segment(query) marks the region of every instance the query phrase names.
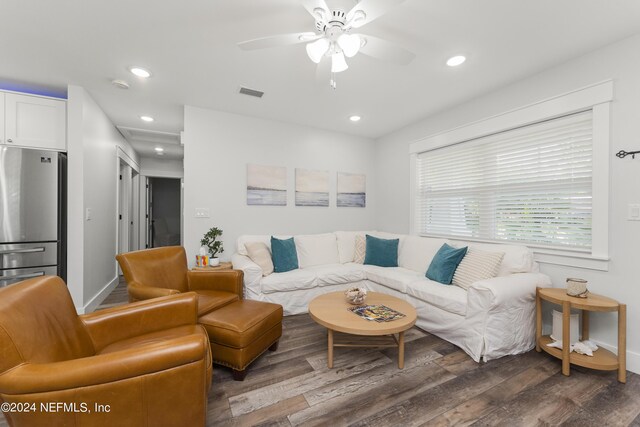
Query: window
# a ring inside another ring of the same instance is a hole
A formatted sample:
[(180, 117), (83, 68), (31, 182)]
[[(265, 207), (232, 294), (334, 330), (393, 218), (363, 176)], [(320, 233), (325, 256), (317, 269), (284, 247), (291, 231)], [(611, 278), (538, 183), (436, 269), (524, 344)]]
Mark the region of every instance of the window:
[(609, 262), (609, 163), (612, 155), (609, 150), (611, 102), (613, 98), (613, 82), (609, 80), (579, 89), (417, 140), (409, 145), (410, 161), (410, 193), (411, 233), (445, 237), (455, 240), (524, 244), (532, 248), (537, 262), (607, 271)]
[(593, 113), (589, 110), (424, 152), (417, 155), (415, 167), (416, 188), (414, 201), (416, 228), (419, 234), (477, 240), (520, 243), (537, 247), (570, 249), (592, 253), (592, 151)]

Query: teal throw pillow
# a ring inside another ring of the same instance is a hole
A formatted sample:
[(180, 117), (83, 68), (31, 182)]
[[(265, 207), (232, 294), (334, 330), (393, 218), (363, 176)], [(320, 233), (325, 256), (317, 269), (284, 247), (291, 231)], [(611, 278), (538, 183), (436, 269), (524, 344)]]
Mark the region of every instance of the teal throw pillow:
[(274, 272), (279, 273), (294, 270), (299, 268), (296, 248), (294, 238), (286, 239), (278, 239), (271, 236), (271, 243), (272, 259), (274, 267)]
[(456, 249), (445, 243), (438, 251), (434, 257), (426, 273), (426, 277), (431, 280), (447, 285), (451, 284), (454, 274), (458, 266), (466, 254), (468, 248), (466, 247)]
[(364, 264), (373, 265), (384, 267), (398, 267), (398, 251), (399, 239), (385, 239), (377, 238), (366, 234), (366, 250)]

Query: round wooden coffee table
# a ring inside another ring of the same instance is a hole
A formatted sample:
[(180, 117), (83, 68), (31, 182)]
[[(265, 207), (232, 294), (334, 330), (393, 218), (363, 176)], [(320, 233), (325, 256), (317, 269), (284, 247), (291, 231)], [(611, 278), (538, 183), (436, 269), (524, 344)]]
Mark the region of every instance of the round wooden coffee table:
[[(333, 368), (333, 353), (334, 347), (398, 347), (398, 368), (403, 369), (404, 365), (404, 332), (412, 327), (416, 321), (416, 310), (411, 304), (398, 298), (381, 293), (373, 292), (368, 293), (365, 305), (384, 305), (402, 313), (406, 317), (387, 322), (368, 321), (347, 309), (355, 306), (348, 303), (343, 292), (338, 291), (325, 294), (314, 298), (309, 305), (309, 314), (314, 321), (328, 329), (328, 355), (327, 362), (328, 368)], [(334, 332), (341, 332), (347, 334), (359, 336), (389, 336), (389, 340), (385, 342), (378, 340), (370, 343), (334, 340)]]

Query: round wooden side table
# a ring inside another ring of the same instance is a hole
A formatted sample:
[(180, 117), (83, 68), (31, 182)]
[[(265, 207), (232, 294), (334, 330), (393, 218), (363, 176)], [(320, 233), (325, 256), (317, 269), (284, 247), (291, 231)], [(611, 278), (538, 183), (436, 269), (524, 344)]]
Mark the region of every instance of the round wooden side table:
[(232, 263), (230, 262), (220, 262), (220, 264), (216, 266), (198, 267), (194, 267), (193, 266), (192, 271), (202, 271), (207, 272), (224, 270), (228, 270), (232, 269)]
[[(540, 352), (543, 350), (555, 357), (562, 360), (562, 373), (566, 376), (570, 375), (570, 364), (598, 370), (618, 370), (618, 382), (626, 383), (626, 304), (621, 304), (611, 298), (591, 293), (585, 298), (568, 296), (565, 288), (537, 288), (536, 295), (536, 351)], [(590, 356), (570, 352), (570, 345), (565, 345), (560, 349), (546, 346), (553, 341), (549, 336), (542, 336), (542, 299), (562, 306), (563, 320), (563, 340), (570, 336), (570, 317), (572, 308), (582, 310), (582, 340), (589, 340), (589, 312), (618, 312), (618, 351), (617, 355), (601, 347)]]

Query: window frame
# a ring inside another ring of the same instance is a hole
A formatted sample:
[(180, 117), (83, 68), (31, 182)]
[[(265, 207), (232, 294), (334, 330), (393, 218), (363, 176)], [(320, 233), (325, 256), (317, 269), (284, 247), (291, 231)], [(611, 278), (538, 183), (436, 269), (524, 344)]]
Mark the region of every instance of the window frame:
[[(542, 248), (531, 246), (537, 261), (543, 263), (608, 271), (609, 261), (609, 158), (611, 103), (613, 99), (613, 80), (608, 80), (477, 121), (437, 134), (417, 140), (409, 145), (410, 175), (410, 234), (419, 235), (416, 224), (417, 170), (416, 165), (418, 154), (428, 151), (467, 141), (583, 111), (591, 110), (593, 115), (592, 143), (593, 168), (592, 177), (592, 247), (590, 253), (568, 249), (558, 249)], [(448, 237), (453, 241), (462, 239)]]

